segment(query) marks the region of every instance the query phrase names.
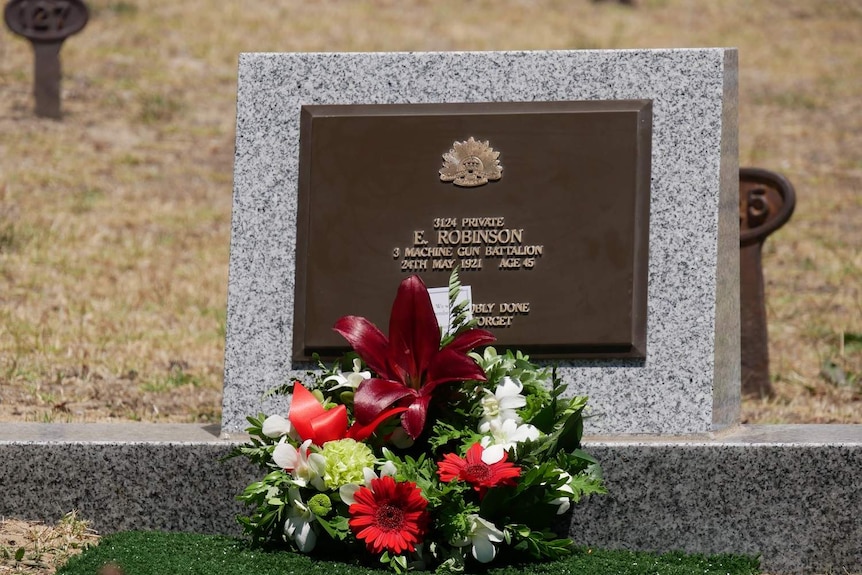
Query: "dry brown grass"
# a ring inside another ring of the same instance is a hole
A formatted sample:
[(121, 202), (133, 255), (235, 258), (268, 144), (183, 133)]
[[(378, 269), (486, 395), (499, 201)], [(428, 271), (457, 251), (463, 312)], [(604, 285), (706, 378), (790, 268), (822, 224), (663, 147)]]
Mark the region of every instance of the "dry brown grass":
[(47, 525), (37, 522), (0, 518), (0, 575), (15, 574), (40, 575), (51, 575), (72, 556), (97, 543), (99, 538), (88, 526), (87, 522), (79, 517), (72, 511), (54, 525)]
[[(752, 422), (862, 422), (862, 292), (862, 154), (862, 4), (854, 0), (722, 0), (641, 0), (636, 9), (585, 0), (495, 0), (264, 2), (182, 0), (89, 0), (93, 15), (88, 27), (63, 47), (65, 119), (60, 123), (31, 117), (31, 54), (29, 44), (5, 31), (0, 34), (0, 420), (75, 421), (130, 419), (161, 421), (211, 421), (219, 418), (227, 273), (237, 54), (248, 51), (453, 50), (737, 46), (740, 50), (740, 163), (781, 171), (795, 183), (800, 200), (793, 221), (768, 241), (765, 257), (773, 370), (778, 398), (745, 402), (743, 419)], [(834, 364), (827, 379), (820, 371), (829, 360)]]

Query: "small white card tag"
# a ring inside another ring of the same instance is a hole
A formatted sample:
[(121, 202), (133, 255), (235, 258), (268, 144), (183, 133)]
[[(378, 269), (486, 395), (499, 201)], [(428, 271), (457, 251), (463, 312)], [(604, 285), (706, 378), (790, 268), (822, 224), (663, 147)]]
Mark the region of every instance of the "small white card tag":
[[(438, 288), (428, 288), (428, 290), (437, 321), (443, 333), (449, 332), (450, 324), (448, 301), (448, 287), (440, 287)], [(456, 303), (467, 302), (467, 319), (472, 319), (472, 296), (471, 287), (462, 285)]]

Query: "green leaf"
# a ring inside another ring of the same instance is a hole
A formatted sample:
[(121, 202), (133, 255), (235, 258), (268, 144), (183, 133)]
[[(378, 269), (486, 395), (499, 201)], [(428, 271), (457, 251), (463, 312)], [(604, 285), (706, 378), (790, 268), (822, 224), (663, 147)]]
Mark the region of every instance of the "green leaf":
[(15, 560), (16, 562), (20, 562), (24, 558), (25, 554), (26, 551), (24, 547), (20, 547), (16, 550), (15, 555)]
[(345, 540), (349, 533), (349, 528), (347, 519), (341, 516), (337, 516), (331, 520), (327, 520), (318, 516), (314, 516), (317, 521), (324, 529), (328, 533), (330, 537), (336, 540)]
[(544, 433), (549, 434), (553, 431), (555, 412), (555, 407), (553, 404), (549, 404), (541, 410), (529, 423), (533, 425)]

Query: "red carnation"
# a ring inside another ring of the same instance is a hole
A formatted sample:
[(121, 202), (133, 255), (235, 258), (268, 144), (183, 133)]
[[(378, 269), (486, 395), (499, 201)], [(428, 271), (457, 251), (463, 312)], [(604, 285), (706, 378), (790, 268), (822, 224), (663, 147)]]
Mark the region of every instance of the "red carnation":
[(426, 511), (427, 501), (413, 482), (395, 482), (389, 475), (371, 481), (371, 488), (361, 487), (354, 495), (355, 503), (349, 506), (350, 518), (349, 525), (358, 539), (365, 540), (368, 550), (376, 555), (388, 550), (396, 554), (406, 551), (415, 551), (415, 544), (419, 543), (427, 528), (428, 516)]
[(477, 442), (468, 449), (465, 459), (451, 453), (444, 455), (444, 460), (438, 463), (438, 474), (442, 481), (448, 482), (458, 479), (469, 482), (482, 498), (489, 488), (499, 486), (515, 486), (515, 480), (520, 474), (520, 468), (507, 461), (508, 454), (502, 450), (502, 458), (495, 452), (492, 457), (486, 456), (483, 461), (484, 448)]

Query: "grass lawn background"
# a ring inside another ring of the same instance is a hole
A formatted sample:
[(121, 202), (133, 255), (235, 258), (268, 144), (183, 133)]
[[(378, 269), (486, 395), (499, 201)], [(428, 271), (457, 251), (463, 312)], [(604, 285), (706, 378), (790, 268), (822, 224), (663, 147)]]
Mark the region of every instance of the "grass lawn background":
[(439, 0), (344, 0), (257, 2), (238, 0), (88, 0), (92, 18), (85, 30), (66, 41), (62, 50), (64, 119), (59, 122), (32, 117), (32, 51), (29, 43), (0, 26), (0, 421), (109, 421), (216, 422), (220, 419), (238, 54), (245, 51), (511, 50), (734, 46), (739, 48), (739, 164), (781, 171), (796, 185), (799, 205), (791, 222), (767, 241), (764, 255), (772, 372), (778, 396), (770, 400), (750, 399), (743, 403), (743, 422), (862, 422), (862, 49), (862, 4), (856, 0), (638, 0), (633, 8), (614, 1), (567, 0)]
[[(225, 537), (149, 532), (127, 532), (104, 537), (99, 545), (70, 560), (67, 565), (58, 571), (58, 575), (92, 575), (108, 564), (119, 566), (125, 575), (167, 575), (181, 573), (191, 575), (282, 575), (293, 573), (308, 575), (365, 575), (391, 572), (341, 562), (324, 560), (286, 552), (269, 552), (250, 549), (246, 543)], [(606, 551), (579, 549), (571, 558), (552, 563), (526, 564), (505, 568), (473, 569), (491, 575), (693, 575), (751, 575), (759, 573), (756, 559), (738, 556), (691, 556), (678, 553), (658, 555), (620, 551)]]

